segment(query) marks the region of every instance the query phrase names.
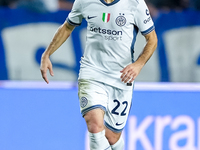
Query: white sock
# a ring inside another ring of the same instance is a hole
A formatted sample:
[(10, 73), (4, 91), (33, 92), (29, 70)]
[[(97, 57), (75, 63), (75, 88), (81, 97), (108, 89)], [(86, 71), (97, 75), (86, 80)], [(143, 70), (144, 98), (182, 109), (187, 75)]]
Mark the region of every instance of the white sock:
[(112, 150), (123, 150), (124, 146), (124, 141), (122, 137), (122, 135), (119, 140), (113, 145), (111, 145)]
[(90, 146), (90, 150), (112, 150), (108, 141), (106, 137), (105, 136), (105, 130), (102, 131), (98, 133), (90, 133), (89, 131)]

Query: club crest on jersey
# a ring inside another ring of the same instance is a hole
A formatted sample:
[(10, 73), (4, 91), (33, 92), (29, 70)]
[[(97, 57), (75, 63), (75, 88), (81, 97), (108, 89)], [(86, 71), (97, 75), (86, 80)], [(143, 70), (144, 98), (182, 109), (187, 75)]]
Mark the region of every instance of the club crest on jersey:
[(88, 103), (88, 101), (86, 97), (81, 97), (80, 104), (80, 105), (83, 109)]
[(121, 27), (125, 25), (126, 23), (126, 18), (123, 16), (125, 15), (120, 13), (119, 15), (121, 15), (117, 17), (116, 20), (116, 24)]
[(103, 13), (102, 18), (103, 22), (107, 23), (108, 21), (109, 23), (110, 17), (110, 13)]

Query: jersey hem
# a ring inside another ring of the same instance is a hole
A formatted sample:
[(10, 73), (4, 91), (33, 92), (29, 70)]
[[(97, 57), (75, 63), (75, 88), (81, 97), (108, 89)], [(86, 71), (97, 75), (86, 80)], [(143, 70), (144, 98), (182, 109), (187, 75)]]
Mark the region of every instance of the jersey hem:
[(123, 83), (120, 78), (121, 74), (119, 73), (114, 72), (111, 74), (110, 72), (106, 72), (97, 68), (89, 66), (83, 66), (83, 64), (81, 64), (81, 68), (80, 68), (78, 80), (81, 79), (83, 79), (97, 81), (104, 83), (117, 88), (125, 90), (133, 90), (134, 85), (134, 81), (132, 84), (132, 86), (127, 86), (127, 84)]
[(110, 82), (112, 78), (108, 77), (109, 76), (105, 76), (102, 78), (94, 78), (96, 79), (88, 77), (82, 77), (84, 76), (80, 77), (79, 76), (78, 80), (83, 79), (94, 81), (96, 81), (104, 83), (111, 86), (115, 87), (119, 89), (128, 90), (133, 90), (134, 86), (134, 83), (135, 81), (132, 82), (132, 85), (130, 85), (126, 83), (127, 84), (124, 83)]

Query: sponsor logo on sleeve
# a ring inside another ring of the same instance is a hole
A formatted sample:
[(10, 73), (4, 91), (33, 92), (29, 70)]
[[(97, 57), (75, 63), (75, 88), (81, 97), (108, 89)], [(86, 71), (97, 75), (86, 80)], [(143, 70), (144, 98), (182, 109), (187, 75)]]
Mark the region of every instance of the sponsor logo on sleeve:
[(149, 16), (150, 14), (150, 13), (148, 9), (146, 9), (146, 15)]
[(148, 24), (146, 23), (150, 22), (151, 18), (150, 13), (148, 9), (146, 9), (146, 15), (149, 16), (148, 18), (144, 20), (144, 24)]

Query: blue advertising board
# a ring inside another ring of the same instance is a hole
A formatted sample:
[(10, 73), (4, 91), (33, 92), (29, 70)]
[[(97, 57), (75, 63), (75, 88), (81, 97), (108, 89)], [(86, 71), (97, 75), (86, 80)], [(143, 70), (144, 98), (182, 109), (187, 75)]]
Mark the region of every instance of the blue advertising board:
[[(48, 85), (40, 82), (0, 82), (0, 150), (53, 150), (57, 149), (62, 150), (70, 149), (77, 150), (89, 150), (89, 144), (86, 125), (81, 115), (79, 108), (79, 104), (76, 84), (69, 84), (65, 82), (52, 82)], [(200, 150), (200, 111), (199, 107), (200, 103), (199, 99), (200, 95), (200, 84), (185, 84), (181, 83), (177, 84), (157, 83), (136, 83), (133, 95), (132, 107), (128, 119), (127, 124), (123, 132), (123, 137), (125, 141), (125, 150)]]

